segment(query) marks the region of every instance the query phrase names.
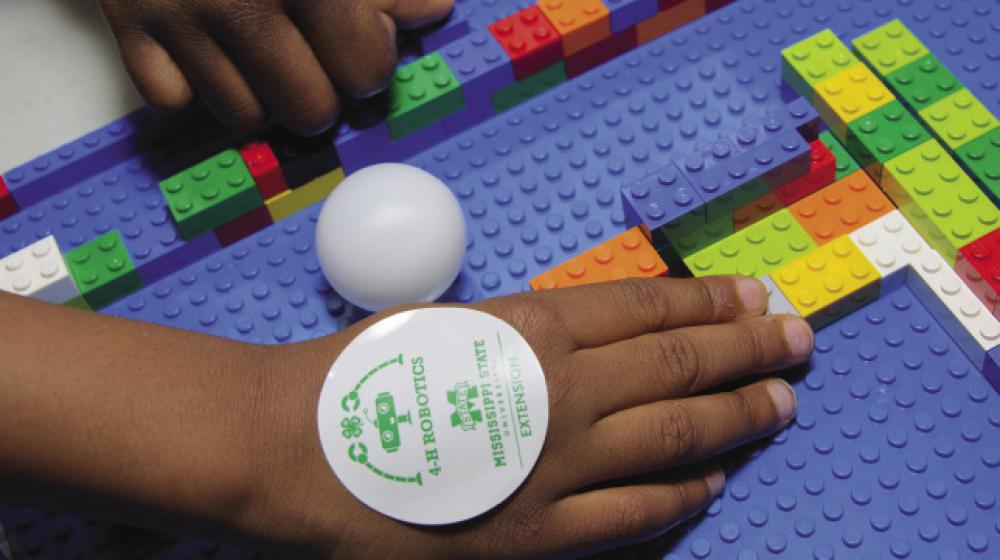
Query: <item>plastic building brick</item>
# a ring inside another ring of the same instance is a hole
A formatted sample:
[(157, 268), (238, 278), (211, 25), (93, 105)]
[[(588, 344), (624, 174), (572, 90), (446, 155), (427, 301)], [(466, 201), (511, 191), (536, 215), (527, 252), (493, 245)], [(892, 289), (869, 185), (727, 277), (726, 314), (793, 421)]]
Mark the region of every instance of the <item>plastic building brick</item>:
[(737, 208), (733, 213), (733, 231), (738, 232), (783, 209), (785, 206), (780, 199), (776, 196), (774, 192), (770, 192), (744, 206)]
[(81, 294), (93, 309), (100, 309), (141, 287), (142, 281), (125, 247), (120, 232), (113, 230), (68, 252), (65, 257), (66, 264)]
[(990, 112), (986, 107), (967, 90), (963, 88), (948, 96), (920, 110), (919, 114), (940, 140), (953, 150), (989, 131), (1000, 126), (1000, 122)]
[(894, 210), (850, 233), (850, 237), (866, 257), (874, 266), (883, 280), (883, 285), (899, 271), (919, 261), (925, 253), (933, 250), (898, 210)]
[(876, 294), (880, 275), (848, 236), (843, 236), (770, 273), (771, 277), (802, 317), (818, 330), (851, 308), (861, 304)]
[(795, 220), (787, 209), (783, 209), (736, 233), (735, 233), (683, 260), (694, 276), (703, 276), (733, 274), (757, 277), (763, 276), (814, 250), (816, 245), (802, 227)]
[(5, 218), (19, 211), (19, 206), (11, 194), (2, 177), (0, 177), (0, 219)]
[(836, 137), (842, 141), (846, 138), (847, 125), (870, 112), (894, 100), (894, 97), (881, 80), (877, 77), (862, 63), (857, 63), (845, 70), (819, 83), (816, 87), (816, 104), (821, 117)]
[(851, 174), (860, 168), (858, 164), (842, 144), (827, 130), (819, 134), (819, 138), (830, 151), (833, 155), (836, 162), (836, 170), (835, 179), (839, 180)]
[(56, 304), (64, 303), (78, 296), (79, 292), (67, 268), (62, 255), (53, 236), (48, 236), (0, 260), (0, 290)]
[(936, 140), (930, 140), (890, 161), (886, 168), (887, 173), (882, 186), (888, 196), (924, 237), (950, 264), (955, 262), (959, 248), (1000, 227), (1000, 213), (995, 206), (946, 152)]
[(652, 17), (640, 22), (636, 26), (636, 40), (638, 45), (644, 45), (706, 14), (706, 6), (704, 0), (684, 0), (665, 9)]
[(874, 179), (877, 183), (882, 184), (884, 165), (893, 158), (929, 140), (930, 136), (923, 126), (899, 102), (894, 100), (850, 123), (848, 127), (846, 147), (856, 160)]
[(800, 177), (777, 186), (774, 191), (774, 196), (785, 206), (790, 205), (834, 182), (837, 178), (837, 162), (834, 155), (821, 139), (817, 139), (810, 142), (810, 154), (809, 171)]
[(529, 283), (534, 290), (539, 290), (582, 285), (628, 278), (647, 278), (667, 275), (668, 270), (666, 265), (646, 238), (638, 228), (632, 228), (531, 279)]
[(955, 266), (955, 270), (975, 294), (987, 307), (994, 316), (1000, 317), (1000, 230), (996, 230), (961, 248)]
[(396, 72), (388, 89), (389, 109), (386, 121), (391, 138), (396, 139), (407, 135), (447, 116), (465, 106), (465, 99), (457, 79), (438, 52), (434, 52), (400, 68)]
[(179, 231), (185, 239), (192, 239), (241, 215), (258, 206), (263, 205), (263, 201), (254, 181), (241, 156), (236, 150), (227, 150), (187, 170), (161, 182), (160, 187)]
[(539, 0), (538, 7), (560, 35), (562, 39), (563, 56), (567, 57), (602, 41), (611, 36), (610, 16), (608, 8), (599, 0)]
[[(302, 137), (291, 133), (279, 127), (271, 129), (265, 132), (261, 141), (270, 146), (278, 161), (282, 173), (289, 188), (297, 188), (316, 177), (342, 166), (337, 149), (341, 147), (337, 142), (343, 129), (338, 128), (310, 137)], [(375, 103), (376, 99), (366, 104), (345, 107), (344, 113), (350, 116), (352, 121), (356, 119), (363, 119), (369, 115), (381, 114), (382, 107)], [(386, 149), (389, 144), (388, 132), (384, 122), (379, 122), (384, 133), (384, 142), (377, 146), (373, 145), (359, 146), (360, 150), (373, 150), (379, 147)]]
[(632, 28), (639, 23), (652, 17), (660, 11), (658, 0), (603, 0), (609, 11), (611, 31), (613, 33), (618, 33), (627, 29)]
[(240, 153), (260, 192), (262, 198), (267, 199), (272, 197), (289, 188), (284, 176), (277, 158), (269, 145), (265, 142), (255, 141), (246, 144), (240, 148)]
[(885, 76), (928, 54), (928, 50), (898, 19), (894, 19), (879, 27), (855, 39), (852, 43), (859, 56), (872, 67), (879, 76)]
[(510, 57), (513, 65), (515, 77), (521, 80), (555, 64), (562, 58), (561, 37), (552, 24), (537, 6), (530, 6), (513, 15), (489, 25), (489, 29)]
[(653, 174), (623, 188), (622, 192), (625, 222), (629, 227), (641, 226), (646, 233), (651, 236), (661, 228), (683, 216), (700, 211), (700, 218), (694, 221), (699, 225), (705, 223), (703, 201), (693, 190), (687, 178), (672, 164), (669, 164)]
[(858, 60), (831, 30), (825, 29), (788, 47), (781, 51), (782, 63), (782, 77), (801, 96), (812, 101), (816, 101), (816, 92), (822, 83), (857, 64)]
[(326, 198), (329, 194), (345, 177), (343, 169), (337, 169), (313, 180), (299, 188), (284, 192), (266, 202), (267, 210), (273, 222), (278, 222)]
[(885, 79), (888, 85), (902, 102), (915, 111), (919, 111), (936, 102), (954, 93), (963, 87), (949, 70), (932, 54), (927, 54), (889, 74)]
[(768, 304), (767, 313), (773, 315), (798, 315), (797, 311), (794, 307), (788, 300), (770, 277), (766, 275), (758, 279), (765, 285), (768, 296)]
[(994, 128), (955, 150), (955, 154), (970, 176), (994, 201), (1000, 200), (1000, 128)]
[(853, 174), (832, 184), (789, 207), (791, 214), (819, 246), (855, 230), (895, 209), (892, 203), (864, 171), (860, 170)]
[(565, 61), (567, 78), (573, 78), (605, 62), (634, 49), (637, 43), (635, 28), (630, 28), (610, 36), (603, 40), (568, 56)]
[(532, 75), (494, 93), (492, 99), (493, 106), (496, 112), (502, 112), (531, 99), (567, 80), (565, 61), (560, 61), (550, 67), (540, 70)]
[(235, 219), (215, 229), (215, 234), (218, 239), (221, 246), (226, 247), (272, 224), (273, 220), (267, 206), (262, 205)]
[(484, 31), (474, 31), (462, 38), (443, 47), (440, 51), (441, 56), (451, 70), (461, 86), (468, 105), (472, 105), (481, 98), (490, 99), (493, 93), (514, 83), (515, 79), (511, 60), (498, 43), (493, 35)]

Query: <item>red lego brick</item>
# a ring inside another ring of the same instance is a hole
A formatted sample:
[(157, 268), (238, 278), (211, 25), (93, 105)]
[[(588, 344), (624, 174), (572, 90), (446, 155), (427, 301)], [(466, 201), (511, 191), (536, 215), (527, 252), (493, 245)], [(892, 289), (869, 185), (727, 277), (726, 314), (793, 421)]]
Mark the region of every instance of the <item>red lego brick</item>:
[(783, 204), (788, 206), (833, 183), (836, 178), (836, 161), (835, 157), (822, 141), (818, 139), (810, 143), (811, 152), (810, 169), (808, 173), (775, 189), (774, 193)]
[(240, 149), (240, 153), (257, 185), (263, 199), (269, 199), (288, 189), (288, 185), (276, 156), (269, 145), (265, 142), (259, 141), (253, 141), (246, 144)]
[(223, 225), (215, 229), (215, 233), (220, 243), (223, 247), (231, 245), (260, 230), (274, 223), (266, 205), (262, 205)]
[(520, 80), (530, 76), (562, 60), (562, 38), (550, 21), (537, 6), (530, 6), (511, 16), (491, 24), (489, 28), (506, 53), (510, 56), (516, 78)]
[(580, 75), (589, 70), (614, 58), (632, 50), (637, 46), (636, 27), (631, 27), (569, 56), (565, 59), (567, 78), (572, 78)]
[(566, 261), (531, 279), (529, 283), (534, 291), (540, 290), (583, 285), (628, 278), (643, 278), (665, 276), (669, 269), (638, 227), (634, 227)]
[(1000, 318), (1000, 230), (996, 230), (961, 248), (956, 261), (955, 270), (963, 280), (995, 317)]
[(0, 219), (5, 218), (19, 211), (19, 207), (10, 192), (2, 176), (0, 176)]

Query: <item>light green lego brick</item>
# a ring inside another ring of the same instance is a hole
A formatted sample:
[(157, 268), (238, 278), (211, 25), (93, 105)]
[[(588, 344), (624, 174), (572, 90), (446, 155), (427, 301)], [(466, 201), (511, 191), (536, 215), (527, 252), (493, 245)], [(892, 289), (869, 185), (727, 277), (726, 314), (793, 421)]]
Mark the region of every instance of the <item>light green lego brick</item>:
[(953, 265), (959, 248), (1000, 227), (1000, 213), (997, 208), (939, 143), (935, 140), (930, 140), (887, 163), (883, 187), (886, 193), (928, 243)]
[(389, 110), (386, 120), (392, 139), (400, 138), (441, 119), (465, 106), (465, 98), (458, 81), (438, 52), (434, 52), (397, 69), (388, 91)]
[(91, 240), (68, 252), (65, 257), (66, 264), (81, 294), (91, 309), (97, 310), (121, 298), (142, 286), (142, 282), (120, 234), (117, 229)]
[(816, 248), (816, 244), (805, 230), (794, 218), (786, 207), (688, 257), (684, 261), (693, 275), (698, 277), (711, 275), (734, 274), (757, 277), (761, 277), (811, 251)]
[(566, 81), (565, 63), (561, 61), (544, 69), (537, 73), (495, 92), (492, 97), (493, 108), (498, 112), (502, 112), (531, 99), (552, 88)]
[(829, 29), (824, 29), (818, 33), (782, 50), (782, 77), (800, 95), (809, 100), (815, 99), (814, 89), (819, 83), (857, 63), (857, 59), (844, 43)]
[(855, 39), (852, 43), (860, 58), (864, 60), (879, 76), (883, 77), (929, 53), (926, 47), (897, 19), (895, 19)]
[(840, 141), (836, 139), (830, 131), (826, 130), (819, 134), (819, 138), (835, 157), (836, 163), (836, 180), (839, 180), (857, 171), (860, 167), (857, 162)]
[(956, 92), (920, 110), (919, 114), (938, 138), (953, 150), (994, 128), (1000, 123), (990, 112), (969, 90), (962, 88)]
[(192, 239), (232, 220), (263, 204), (263, 200), (256, 185), (239, 152), (230, 148), (160, 183), (160, 187), (179, 231), (185, 239)]
[(959, 147), (956, 151), (959, 161), (978, 185), (990, 196), (993, 201), (1000, 201), (1000, 126), (981, 135), (977, 138)]
[(889, 74), (885, 79), (890, 88), (901, 101), (914, 111), (919, 111), (932, 104), (960, 90), (963, 86), (946, 67), (934, 55), (930, 53)]

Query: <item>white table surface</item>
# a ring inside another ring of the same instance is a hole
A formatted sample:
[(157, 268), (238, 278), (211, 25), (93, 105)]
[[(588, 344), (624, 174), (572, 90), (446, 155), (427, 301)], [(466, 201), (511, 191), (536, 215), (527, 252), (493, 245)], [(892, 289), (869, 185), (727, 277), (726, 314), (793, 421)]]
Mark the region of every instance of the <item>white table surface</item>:
[(96, 0), (0, 0), (0, 173), (19, 165), (107, 123), (141, 106), (142, 101), (132, 86), (118, 56), (116, 45), (99, 12)]

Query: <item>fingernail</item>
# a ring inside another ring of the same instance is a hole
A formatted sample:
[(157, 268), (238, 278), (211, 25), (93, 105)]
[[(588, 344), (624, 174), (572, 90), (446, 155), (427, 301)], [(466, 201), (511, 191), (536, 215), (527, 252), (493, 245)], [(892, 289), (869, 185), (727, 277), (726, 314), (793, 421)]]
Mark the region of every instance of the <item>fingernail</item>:
[(768, 392), (777, 411), (783, 422), (787, 423), (795, 416), (797, 405), (797, 401), (794, 390), (785, 380), (776, 379), (769, 382), (767, 386)]
[(812, 329), (804, 320), (797, 318), (787, 318), (783, 324), (783, 329), (787, 345), (792, 357), (796, 360), (801, 360), (809, 356), (813, 349), (813, 344), (814, 338)]
[(712, 472), (707, 476), (705, 478), (705, 482), (709, 487), (712, 495), (717, 496), (721, 494), (725, 486), (726, 478), (724, 471), (718, 467), (714, 467)]
[(763, 283), (753, 278), (739, 278), (737, 281), (737, 288), (739, 296), (743, 306), (747, 313), (760, 314), (766, 310), (768, 302), (768, 296), (766, 288)]

